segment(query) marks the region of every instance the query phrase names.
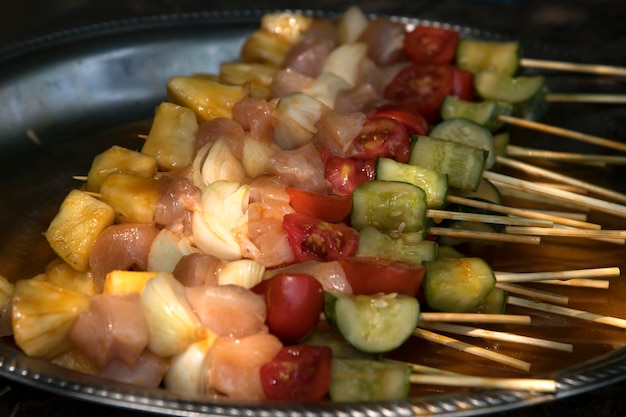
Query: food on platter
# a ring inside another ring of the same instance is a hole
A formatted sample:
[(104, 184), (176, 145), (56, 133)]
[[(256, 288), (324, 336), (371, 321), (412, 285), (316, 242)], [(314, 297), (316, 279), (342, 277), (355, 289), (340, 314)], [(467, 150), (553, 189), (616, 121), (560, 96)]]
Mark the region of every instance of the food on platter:
[[(503, 215), (505, 184), (530, 189), (525, 180), (493, 172), (505, 164), (507, 147), (501, 115), (539, 119), (545, 110), (545, 78), (460, 64), (500, 44), (472, 43), (450, 30), (425, 26), (410, 28), (387, 18), (368, 19), (355, 7), (335, 21), (285, 13), (268, 14), (242, 47), (241, 62), (223, 62), (219, 74), (176, 74), (167, 82), (168, 101), (159, 104), (140, 151), (113, 146), (95, 157), (84, 185), (70, 191), (44, 235), (57, 256), (39, 275), (13, 283), (6, 279), (4, 305), (11, 310), (11, 331), (16, 343), (25, 353), (71, 369), (119, 381), (193, 394), (249, 400), (345, 401), (405, 398), (422, 381), (411, 372), (416, 356), (454, 375), (459, 385), (471, 381), (457, 376), (494, 376), (506, 387), (555, 390), (554, 381), (533, 379), (546, 371), (552, 349), (573, 351), (577, 341), (546, 329), (583, 319), (611, 341), (613, 328), (623, 329), (624, 310), (581, 313), (577, 306), (553, 308), (542, 297), (563, 304), (563, 299), (530, 286), (502, 285), (520, 265), (507, 265), (507, 257), (535, 257), (546, 234), (576, 255), (582, 238), (611, 255), (588, 267), (583, 277), (594, 278), (622, 261), (614, 248), (624, 241), (623, 231), (583, 221), (575, 232), (553, 226), (565, 222), (564, 216), (546, 215), (540, 220), (528, 210), (515, 217)], [(437, 325), (457, 319), (475, 323), (487, 319), (519, 332), (495, 335), (510, 343), (536, 342), (533, 348), (475, 348), (431, 332)], [(575, 198), (573, 192), (536, 184), (538, 194), (557, 196), (568, 204), (624, 217), (620, 205), (592, 197)], [(552, 311), (544, 327), (529, 323), (528, 309)], [(572, 354), (565, 364), (588, 359), (600, 351)], [(507, 49), (488, 53), (513, 67)], [(437, 350), (436, 343), (458, 346), (460, 353)], [(458, 367), (473, 353), (481, 357), (478, 364)], [(553, 271), (542, 279), (563, 279), (564, 271)], [(491, 204), (488, 209), (476, 208), (464, 200)], [(520, 302), (515, 292), (540, 302)], [(434, 386), (451, 384), (440, 379)]]

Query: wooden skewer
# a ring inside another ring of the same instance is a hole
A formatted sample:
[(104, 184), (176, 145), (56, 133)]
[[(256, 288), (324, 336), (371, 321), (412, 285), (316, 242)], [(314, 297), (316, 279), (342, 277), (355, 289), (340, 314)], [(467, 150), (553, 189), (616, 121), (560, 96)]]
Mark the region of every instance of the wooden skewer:
[(450, 371), (440, 369), (423, 365), (401, 361), (393, 359), (385, 358), (384, 361), (387, 362), (399, 363), (411, 367), (413, 372), (422, 374), (439, 375), (458, 376), (462, 376), (462, 374)]
[(449, 195), (447, 198), (448, 202), (465, 205), (472, 207), (484, 209), (516, 216), (547, 220), (556, 224), (560, 224), (575, 227), (586, 229), (600, 229), (602, 226), (591, 223), (584, 222), (577, 220), (534, 211), (504, 206), (491, 203), (488, 203), (461, 197)]
[(531, 317), (527, 315), (495, 314), (473, 313), (456, 313), (434, 312), (421, 312), (419, 319), (420, 323), (425, 322), (453, 322), (476, 323), (512, 324), (531, 324)]
[(565, 102), (586, 103), (609, 104), (626, 104), (626, 95), (620, 94), (600, 94), (592, 93), (586, 94), (576, 93), (574, 94), (548, 94), (543, 98), (548, 102)]
[(564, 210), (568, 210), (577, 212), (581, 212), (584, 214), (589, 212), (590, 208), (579, 204), (575, 204), (562, 200), (558, 200), (547, 195), (541, 195), (528, 192), (519, 186), (492, 181), (493, 185), (497, 187), (498, 190), (503, 197), (509, 197), (535, 203), (553, 206), (557, 206)]
[(530, 244), (538, 245), (542, 242), (538, 236), (506, 234), (507, 233), (486, 232), (469, 230), (454, 229), (438, 227), (430, 227), (429, 233), (436, 236), (441, 236), (452, 237), (475, 240), (486, 240), (500, 242)]
[(621, 203), (626, 204), (626, 195), (618, 192), (583, 181), (539, 167), (529, 164), (504, 157), (498, 156), (497, 155), (496, 160), (499, 164), (519, 170), (528, 174), (541, 177), (546, 178), (574, 186)]
[(553, 227), (554, 222), (542, 219), (535, 219), (520, 217), (512, 217), (500, 215), (492, 215), (473, 213), (469, 213), (450, 211), (431, 209), (427, 210), (427, 216), (436, 220), (450, 219), (495, 224), (543, 227)]
[(610, 286), (610, 281), (606, 280), (586, 279), (571, 279), (567, 280), (547, 280), (537, 281), (537, 283), (553, 285), (590, 288), (601, 289), (608, 289)]
[[(559, 217), (576, 220), (583, 222), (587, 222), (588, 217), (586, 213), (572, 212), (552, 210), (530, 209), (526, 208), (528, 211), (541, 213), (554, 216)], [(600, 225), (596, 225), (598, 229), (602, 227)]]
[(566, 307), (558, 306), (546, 303), (540, 303), (516, 297), (509, 296), (507, 299), (507, 303), (514, 305), (565, 316), (607, 325), (626, 329), (626, 320), (624, 319), (596, 314), (581, 310), (574, 309)]
[(603, 268), (597, 268), (555, 271), (519, 273), (505, 272), (495, 272), (497, 282), (506, 282), (510, 283), (515, 282), (525, 282), (534, 281), (553, 280), (558, 279), (558, 280), (579, 278), (602, 277), (614, 277), (619, 276), (621, 272), (619, 267), (605, 267)]
[(626, 144), (621, 142), (611, 140), (592, 135), (582, 133), (537, 122), (511, 116), (499, 115), (499, 120), (504, 123), (515, 125), (520, 127), (532, 129), (576, 140), (626, 152)]
[(531, 182), (489, 171), (485, 171), (482, 176), (491, 180), (519, 186), (526, 191), (548, 196), (552, 198), (574, 203), (594, 209), (602, 212), (611, 214), (622, 217), (626, 217), (626, 206), (617, 204), (588, 196), (583, 196), (573, 193), (548, 187), (540, 186)]
[(531, 364), (528, 362), (524, 361), (479, 347), (445, 336), (419, 328), (414, 330), (413, 335), (429, 341), (436, 343), (467, 353), (481, 357), (525, 371), (529, 371)]
[(495, 287), (510, 293), (525, 296), (535, 300), (549, 302), (556, 304), (567, 305), (569, 301), (569, 297), (563, 295), (540, 290), (533, 289), (510, 283), (497, 282)]
[(580, 163), (595, 163), (600, 164), (603, 166), (608, 164), (613, 165), (626, 165), (626, 156), (625, 156), (590, 154), (550, 151), (530, 148), (521, 147), (513, 145), (508, 145), (506, 149), (506, 154), (510, 156), (535, 158), (542, 159), (546, 159), (565, 162)]
[(86, 176), (77, 176), (79, 175), (71, 177), (75, 180), (82, 181), (87, 181), (88, 177)]
[(547, 379), (503, 378), (483, 377), (461, 376), (455, 375), (451, 376), (447, 375), (431, 375), (413, 374), (408, 378), (412, 384), (440, 385), (445, 386), (468, 387), (491, 389), (499, 389), (542, 392), (555, 392), (557, 388), (556, 381)]
[(558, 342), (515, 334), (506, 332), (495, 331), (473, 327), (435, 322), (433, 323), (422, 323), (420, 327), (435, 331), (485, 339), (493, 340), (516, 343), (563, 351), (569, 352), (573, 352), (573, 345), (571, 344)]
[(521, 67), (553, 70), (571, 72), (586, 73), (599, 75), (620, 76), (626, 76), (626, 68), (606, 65), (590, 64), (579, 63), (548, 60), (543, 60), (528, 58), (521, 58), (519, 64)]
[(526, 227), (522, 226), (505, 226), (505, 233), (509, 233), (515, 235), (548, 236), (568, 237), (575, 238), (598, 239), (626, 239), (626, 230), (593, 230), (583, 229), (561, 228)]

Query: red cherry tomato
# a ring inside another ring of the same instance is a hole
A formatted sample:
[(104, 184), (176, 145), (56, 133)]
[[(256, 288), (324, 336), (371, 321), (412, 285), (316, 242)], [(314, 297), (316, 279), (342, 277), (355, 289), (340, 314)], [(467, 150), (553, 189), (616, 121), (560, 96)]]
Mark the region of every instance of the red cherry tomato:
[(428, 125), (425, 119), (421, 115), (414, 113), (395, 105), (385, 105), (378, 108), (370, 117), (371, 118), (384, 117), (392, 119), (402, 124), (410, 135), (427, 135), (428, 131)]
[(352, 141), (351, 148), (348, 152), (349, 156), (356, 159), (374, 159), (378, 157), (384, 157), (391, 158), (404, 163), (408, 162), (410, 147), (410, 140), (409, 135), (405, 127), (400, 123), (390, 118), (385, 117), (371, 118), (366, 122), (358, 135)]
[(444, 97), (452, 91), (454, 67), (448, 65), (426, 64), (416, 64), (405, 68), (398, 73), (386, 87), (384, 91), (384, 97), (397, 105), (404, 107), (410, 111), (422, 115), (427, 122), (436, 123), (440, 118), (440, 107)]
[(427, 26), (416, 26), (413, 30), (405, 35), (403, 47), (406, 56), (412, 61), (418, 64), (451, 64), (454, 58), (460, 38), (459, 32), (447, 29)]
[(449, 94), (457, 97), (462, 100), (469, 101), (474, 101), (476, 97), (474, 85), (474, 76), (471, 72), (461, 69), (457, 67), (452, 67), (454, 68), (453, 73), (452, 89)]
[(332, 193), (344, 196), (351, 196), (353, 190), (367, 181), (374, 179), (375, 169), (375, 159), (365, 160), (356, 160), (351, 158), (330, 156), (327, 160), (325, 166), (325, 177), (331, 184), (331, 189)]
[(280, 273), (254, 286), (251, 290), (264, 297), (267, 305), (267, 312), (266, 321), (269, 331), (285, 343), (295, 343), (310, 334), (317, 325), (321, 313), (323, 309), (324, 298), (323, 287), (316, 278), (309, 274), (303, 273)]
[(290, 198), (290, 205), (296, 212), (304, 214), (332, 223), (338, 223), (343, 221), (347, 218), (351, 211), (352, 205), (352, 200), (350, 196), (344, 195), (332, 195), (313, 192), (306, 190), (289, 187), (285, 188)]
[(296, 261), (301, 262), (309, 260), (326, 261), (335, 260), (341, 257), (354, 255), (358, 246), (359, 235), (357, 231), (345, 225), (330, 223), (305, 214), (297, 213), (291, 213), (284, 216), (283, 221), (283, 227)]
[(262, 366), (260, 370), (261, 382), (267, 398), (271, 400), (316, 401), (322, 400), (326, 395), (329, 389), (331, 379), (332, 349), (325, 346), (302, 345), (284, 346), (272, 360), (272, 361)]
[(347, 280), (351, 286), (354, 294), (359, 295), (367, 295), (379, 293), (400, 293), (412, 296), (416, 296), (420, 290), (425, 272), (425, 268), (421, 265), (413, 264), (381, 258), (355, 256), (337, 259), (344, 271)]

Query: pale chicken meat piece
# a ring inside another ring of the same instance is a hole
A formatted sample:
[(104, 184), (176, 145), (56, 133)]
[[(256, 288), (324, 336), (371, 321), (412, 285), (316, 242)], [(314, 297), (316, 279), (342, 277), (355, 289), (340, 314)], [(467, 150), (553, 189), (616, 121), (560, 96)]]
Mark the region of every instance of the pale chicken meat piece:
[(95, 375), (108, 379), (147, 388), (158, 388), (169, 368), (170, 360), (156, 355), (147, 350), (145, 350), (134, 364), (130, 366), (119, 360), (113, 360), (103, 369)]
[(265, 364), (271, 361), (282, 348), (282, 344), (277, 337), (269, 333), (263, 332), (240, 338), (219, 338), (215, 340), (209, 352), (206, 363), (207, 367), (206, 371), (205, 386), (207, 390), (213, 390), (225, 394), (234, 399), (257, 400), (267, 399), (260, 380), (260, 368)]
[(233, 120), (240, 125), (244, 132), (248, 132), (253, 138), (259, 138), (268, 139), (272, 137), (273, 125), (273, 121), (272, 114), (277, 102), (276, 100), (266, 100), (255, 98), (245, 98), (233, 106)]
[(223, 337), (241, 337), (248, 336), (267, 329), (265, 325), (266, 313), (266, 306), (263, 299), (248, 289), (235, 285), (208, 286), (186, 288), (186, 297), (192, 309), (199, 318), (203, 326)]
[(89, 262), (97, 288), (101, 290), (106, 274), (114, 270), (125, 270), (130, 269), (142, 271), (146, 269), (150, 247), (160, 230), (150, 224), (132, 223), (111, 225), (103, 230), (96, 239), (92, 249), (89, 254)]
[(97, 294), (90, 298), (89, 308), (78, 316), (71, 329), (69, 335), (70, 340), (89, 358), (95, 362), (102, 369), (114, 359), (118, 359), (128, 366), (134, 365), (147, 346), (149, 337), (147, 324), (138, 292), (123, 295)]
[(344, 157), (353, 140), (360, 132), (367, 119), (366, 114), (359, 112), (342, 112), (332, 111), (323, 114), (317, 124), (317, 131), (314, 137), (313, 142), (316, 146), (325, 147), (335, 156)]
[(307, 144), (296, 149), (287, 151), (284, 150), (277, 153), (268, 161), (266, 168), (268, 174), (278, 176), (288, 186), (292, 186), (301, 188), (316, 192), (324, 192), (329, 189), (330, 183), (325, 178), (325, 168), (324, 163), (317, 149), (311, 144)]
[(174, 269), (173, 273), (174, 277), (186, 287), (190, 287), (210, 285), (218, 285), (218, 277), (221, 269), (227, 262), (208, 254), (200, 253), (192, 253), (181, 258)]

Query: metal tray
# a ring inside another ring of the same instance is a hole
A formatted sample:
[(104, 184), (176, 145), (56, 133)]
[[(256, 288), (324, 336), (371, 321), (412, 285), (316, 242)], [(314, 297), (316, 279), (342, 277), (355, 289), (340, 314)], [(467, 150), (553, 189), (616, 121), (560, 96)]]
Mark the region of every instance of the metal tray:
[[(107, 133), (111, 127), (128, 126), (132, 130), (133, 122), (150, 119), (156, 105), (165, 98), (165, 82), (171, 75), (218, 71), (219, 62), (236, 60), (242, 42), (259, 24), (259, 19), (268, 9), (230, 12), (209, 12), (134, 19), (78, 28), (7, 46), (0, 51), (0, 192), (3, 196), (0, 203), (0, 273), (13, 277), (30, 277), (48, 254), (34, 249), (41, 233), (67, 191), (75, 185), (70, 176), (86, 172), (94, 155), (109, 145)], [(626, 348), (547, 376), (557, 379), (558, 391), (551, 395), (512, 391), (475, 391), (418, 397), (393, 402), (296, 404), (282, 403), (248, 403), (183, 396), (159, 389), (144, 389), (111, 382), (57, 367), (45, 361), (27, 357), (8, 339), (0, 341), (0, 375), (27, 385), (61, 395), (107, 405), (168, 415), (259, 416), (279, 415), (314, 416), (360, 413), (372, 416), (408, 416), (415, 415), (466, 416), (497, 412), (566, 397), (626, 379)], [(625, 138), (624, 107), (567, 105), (548, 115), (562, 126), (612, 138)], [(600, 83), (583, 76), (551, 77), (552, 87), (563, 91), (591, 85), (599, 91), (626, 89), (619, 81), (609, 80)], [(525, 50), (534, 57), (559, 57), (559, 52), (542, 45), (525, 45)], [(623, 169), (608, 172), (607, 179), (617, 190), (625, 186)], [(455, 27), (465, 35), (498, 40), (498, 35), (471, 28)], [(591, 152), (594, 147), (578, 144), (556, 145), (565, 148)], [(306, 15), (331, 16), (332, 12), (303, 10)], [(530, 135), (529, 143), (542, 140), (542, 134)], [(411, 17), (396, 17), (407, 23), (419, 22)]]

